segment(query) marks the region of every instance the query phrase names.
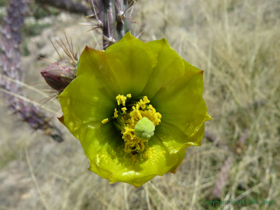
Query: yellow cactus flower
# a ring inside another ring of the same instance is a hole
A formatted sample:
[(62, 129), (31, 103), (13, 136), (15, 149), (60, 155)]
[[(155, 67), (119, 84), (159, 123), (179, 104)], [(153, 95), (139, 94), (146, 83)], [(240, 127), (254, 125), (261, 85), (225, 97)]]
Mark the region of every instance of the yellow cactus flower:
[(72, 134), (79, 139), (90, 164), (89, 170), (104, 178), (109, 179), (109, 183), (120, 182), (125, 182), (138, 187), (150, 180), (157, 175), (162, 175), (168, 172), (175, 172), (183, 160), (187, 146), (200, 146), (204, 131), (204, 122), (212, 118), (207, 114), (207, 109), (202, 95), (203, 87), (203, 72), (185, 61), (170, 47), (165, 39), (145, 43), (127, 33), (119, 42), (109, 47), (104, 52), (86, 47), (80, 58), (77, 72), (77, 76), (59, 96), (62, 109), (64, 115), (63, 122)]

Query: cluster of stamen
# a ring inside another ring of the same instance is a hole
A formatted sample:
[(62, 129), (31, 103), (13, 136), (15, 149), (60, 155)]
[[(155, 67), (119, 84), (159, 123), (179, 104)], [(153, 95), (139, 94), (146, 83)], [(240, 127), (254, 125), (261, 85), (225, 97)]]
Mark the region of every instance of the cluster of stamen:
[[(114, 111), (113, 118), (115, 124), (117, 128), (121, 131), (123, 139), (125, 143), (124, 151), (133, 155), (135, 155), (145, 150), (149, 139), (153, 134), (155, 128), (161, 121), (161, 115), (150, 103), (149, 105), (150, 101), (146, 95), (138, 101), (134, 102), (131, 99), (131, 94), (127, 94), (126, 96), (122, 95), (118, 95), (116, 98), (118, 106)], [(104, 125), (106, 123), (110, 120), (107, 118), (101, 121)], [(142, 119), (146, 117), (148, 119)]]

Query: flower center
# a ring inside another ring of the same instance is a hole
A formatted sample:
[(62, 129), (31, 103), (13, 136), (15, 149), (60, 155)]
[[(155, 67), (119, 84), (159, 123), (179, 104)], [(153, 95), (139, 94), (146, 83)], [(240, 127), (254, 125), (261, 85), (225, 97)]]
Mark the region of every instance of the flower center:
[[(162, 115), (150, 104), (150, 101), (146, 95), (138, 101), (133, 101), (130, 94), (125, 95), (127, 96), (121, 95), (116, 96), (118, 107), (114, 109), (114, 113), (113, 117), (116, 127), (120, 130), (122, 134), (122, 138), (124, 139), (125, 145), (124, 151), (133, 155), (139, 154), (137, 153), (144, 151), (147, 146), (148, 141), (154, 134), (155, 128), (161, 121)], [(110, 120), (107, 118), (101, 121), (104, 125), (106, 123)]]

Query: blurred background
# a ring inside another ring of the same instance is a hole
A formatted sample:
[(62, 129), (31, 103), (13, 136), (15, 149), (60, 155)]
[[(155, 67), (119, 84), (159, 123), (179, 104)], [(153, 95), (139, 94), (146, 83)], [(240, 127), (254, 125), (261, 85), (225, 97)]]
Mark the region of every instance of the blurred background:
[[(73, 47), (81, 52), (86, 45), (100, 49), (102, 42), (101, 35), (78, 23), (86, 22), (84, 14), (75, 14), (49, 5), (47, 0), (42, 1), (36, 0), (28, 4), (31, 12), (25, 19), (25, 24), (22, 30), (23, 41), (20, 47), (22, 56), (21, 68), (24, 74), (24, 81), (27, 87), (23, 87), (24, 95), (32, 101), (40, 104), (62, 131), (65, 139), (62, 143), (58, 143), (40, 131), (33, 131), (27, 124), (20, 121), (7, 106), (1, 95), (0, 108), (0, 210), (59, 209), (83, 210), (100, 209), (176, 209), (280, 209), (280, 190), (279, 186), (280, 172), (280, 81), (280, 0), (172, 0), (138, 0), (132, 15), (137, 23), (132, 25), (132, 34), (136, 35), (143, 32), (140, 38), (144, 41), (166, 38), (170, 44), (185, 60), (204, 71), (204, 95), (209, 113), (214, 119), (206, 123), (206, 132), (201, 146), (188, 148), (184, 159), (176, 174), (167, 174), (155, 178), (137, 189), (127, 184), (121, 183), (112, 184), (87, 170), (89, 164), (78, 141), (54, 118), (61, 116), (61, 110), (55, 97), (56, 93), (48, 88), (39, 72), (50, 63), (37, 57), (59, 60), (58, 56), (49, 39), (64, 38), (64, 32), (73, 42)], [(0, 0), (0, 21), (6, 16), (6, 10), (9, 4), (9, 0)], [(210, 201), (226, 201), (233, 199), (235, 204), (226, 203), (210, 205)], [(85, 1), (76, 1), (77, 4), (87, 5)], [(247, 200), (257, 202), (248, 204)], [(266, 204), (258, 203), (267, 200)]]

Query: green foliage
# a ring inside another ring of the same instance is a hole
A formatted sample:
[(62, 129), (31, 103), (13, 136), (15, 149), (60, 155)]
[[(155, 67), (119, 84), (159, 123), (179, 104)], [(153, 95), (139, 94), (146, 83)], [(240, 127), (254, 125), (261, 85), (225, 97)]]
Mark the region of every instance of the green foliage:
[(26, 56), (30, 55), (30, 51), (28, 49), (28, 42), (26, 41), (24, 41), (21, 46), (21, 51), (23, 56)]
[(33, 16), (36, 20), (46, 17), (50, 16), (55, 15), (55, 16), (59, 14), (59, 13), (58, 9), (57, 9), (53, 7), (45, 7), (39, 6), (35, 4), (34, 8), (33, 9), (31, 5), (31, 7), (32, 13), (33, 11)]
[(0, 7), (4, 7), (8, 5), (9, 1), (10, 0), (0, 0)]
[(22, 32), (24, 36), (36, 36), (40, 34), (44, 29), (50, 26), (50, 24), (46, 23), (39, 23), (35, 22), (35, 23), (25, 25), (22, 29)]

